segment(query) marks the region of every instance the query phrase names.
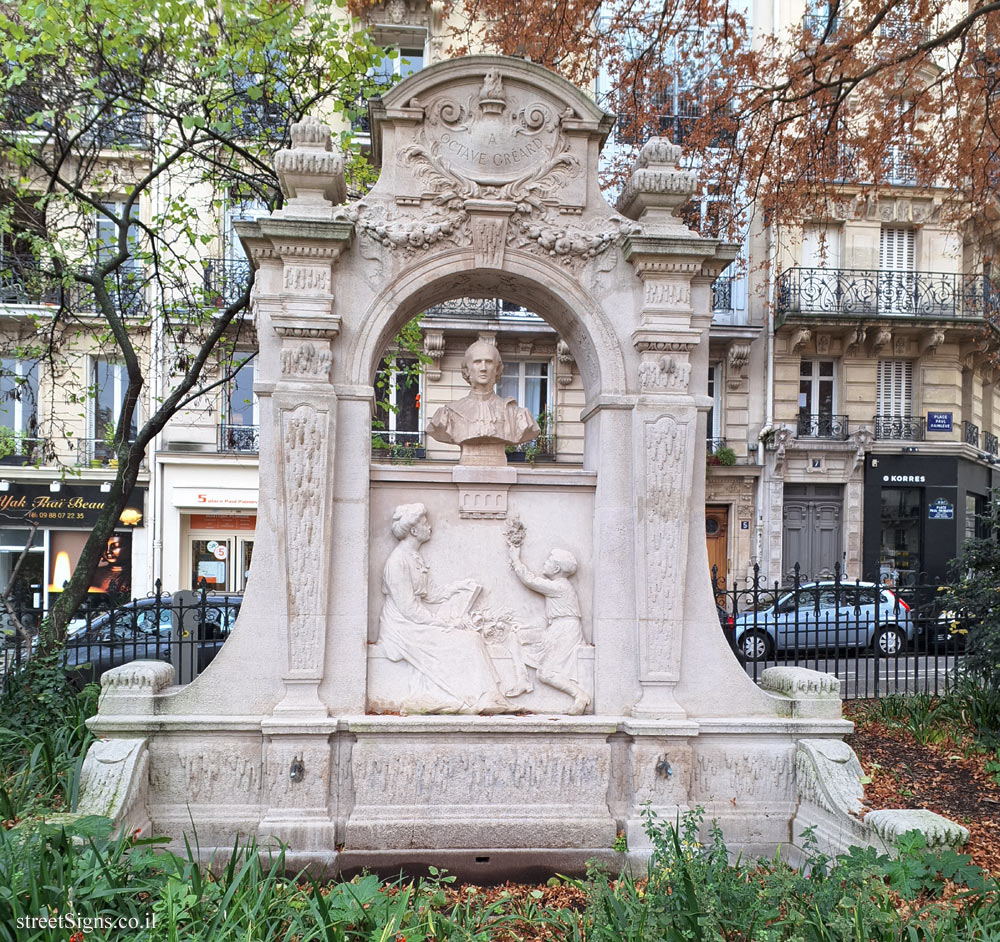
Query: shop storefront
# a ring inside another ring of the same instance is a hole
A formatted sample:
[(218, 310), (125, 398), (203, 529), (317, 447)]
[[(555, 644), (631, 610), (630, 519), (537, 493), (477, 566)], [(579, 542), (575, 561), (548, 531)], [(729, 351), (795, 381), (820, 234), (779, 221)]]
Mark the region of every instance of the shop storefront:
[(965, 539), (976, 532), (977, 517), (982, 513), (991, 488), (1000, 484), (1000, 474), (991, 466), (958, 456), (900, 455), (871, 454), (866, 461), (864, 504), (864, 579), (912, 584), (922, 578), (932, 581), (947, 579), (949, 562), (959, 553)]
[[(107, 497), (99, 484), (72, 484), (58, 481), (46, 482), (1, 481), (0, 486), (0, 587), (6, 587), (25, 547), (27, 551), (11, 593), (16, 603), (33, 608), (49, 608), (51, 594), (60, 592), (70, 577)], [(140, 558), (146, 547), (142, 532), (145, 521), (145, 487), (136, 487), (133, 492), (114, 532), (108, 541), (90, 587), (91, 593), (102, 593), (119, 598), (131, 597), (134, 591), (133, 572), (145, 568)]]
[[(164, 588), (194, 589), (203, 583), (213, 592), (243, 593), (252, 563), (257, 513), (256, 469), (230, 467), (225, 478), (215, 470), (199, 469), (191, 463), (167, 467), (165, 494), (166, 503), (163, 527), (164, 552), (162, 566)], [(204, 483), (200, 486), (191, 486), (191, 481), (200, 478)]]

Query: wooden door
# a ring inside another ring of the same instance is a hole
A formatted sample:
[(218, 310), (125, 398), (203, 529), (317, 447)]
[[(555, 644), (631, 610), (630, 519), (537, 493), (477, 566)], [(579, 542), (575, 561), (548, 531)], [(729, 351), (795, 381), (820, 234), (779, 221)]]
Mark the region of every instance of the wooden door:
[(716, 574), (716, 588), (723, 589), (727, 586), (728, 564), (728, 518), (729, 508), (725, 505), (706, 505), (706, 537), (710, 574), (715, 568)]

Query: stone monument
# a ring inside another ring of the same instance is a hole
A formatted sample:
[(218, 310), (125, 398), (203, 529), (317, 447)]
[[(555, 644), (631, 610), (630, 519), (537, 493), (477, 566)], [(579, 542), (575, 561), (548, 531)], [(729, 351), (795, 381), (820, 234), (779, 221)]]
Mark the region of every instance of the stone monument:
[[(613, 860), (616, 835), (624, 830), (633, 860), (650, 848), (640, 825), (646, 805), (668, 818), (698, 805), (744, 853), (770, 853), (816, 823), (828, 849), (895, 834), (892, 820), (870, 829), (859, 817), (837, 679), (798, 670), (766, 672), (761, 688), (748, 679), (720, 633), (710, 584), (703, 522), (710, 290), (737, 248), (688, 231), (677, 213), (696, 187), (693, 174), (678, 168), (679, 148), (661, 139), (646, 143), (616, 207), (608, 206), (598, 186), (598, 154), (614, 122), (589, 97), (545, 69), (521, 59), (474, 57), (440, 63), (411, 76), (372, 103), (372, 153), (382, 172), (370, 194), (345, 205), (344, 164), (323, 124), (310, 119), (292, 127), (292, 146), (275, 157), (286, 205), (270, 217), (237, 225), (256, 270), (254, 313), (259, 340), (260, 490), (254, 566), (236, 628), (208, 669), (187, 687), (174, 687), (163, 663), (137, 662), (106, 674), (95, 730), (102, 738), (85, 767), (84, 806), (180, 840), (194, 825), (204, 855), (230, 852), (236, 835), (286, 844), (289, 867), (310, 863), (332, 869), (430, 861), (474, 877), (530, 863), (564, 871), (595, 857)], [(401, 326), (434, 303), (474, 296), (502, 297), (538, 312), (557, 330), (584, 379), (585, 456), (582, 467), (508, 467), (498, 459), (505, 444), (538, 434), (530, 417), (492, 393), (500, 360), (494, 348), (474, 343), (466, 355), (471, 394), (430, 419), (429, 432), (462, 446), (458, 463), (378, 464), (370, 456), (373, 381), (384, 351)]]

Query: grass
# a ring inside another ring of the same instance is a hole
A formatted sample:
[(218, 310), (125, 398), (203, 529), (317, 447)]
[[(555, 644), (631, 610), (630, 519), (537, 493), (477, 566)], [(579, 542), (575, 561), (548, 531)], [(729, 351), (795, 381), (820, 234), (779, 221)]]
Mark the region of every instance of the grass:
[[(83, 721), (95, 705), (92, 690), (79, 697), (50, 695), (47, 719), (9, 700), (0, 739), (0, 803), (0, 942), (84, 939), (191, 940), (287, 940), (291, 942), (420, 942), (553, 939), (619, 942), (623, 940), (787, 942), (935, 942), (1000, 939), (1000, 889), (994, 879), (956, 852), (928, 852), (919, 835), (910, 836), (897, 860), (856, 848), (835, 859), (824, 858), (807, 838), (810, 868), (796, 871), (779, 858), (732, 863), (721, 832), (695, 811), (676, 822), (663, 822), (648, 813), (645, 824), (653, 855), (643, 878), (592, 868), (582, 880), (552, 880), (558, 887), (527, 887), (518, 892), (455, 887), (450, 875), (432, 870), (428, 878), (383, 881), (371, 874), (323, 884), (304, 872), (289, 877), (283, 854), (266, 855), (255, 843), (235, 844), (227, 862), (212, 869), (198, 862), (196, 848), (166, 853), (159, 839), (112, 835), (108, 820), (88, 816), (63, 827), (48, 820), (51, 812), (72, 807), (89, 735)], [(891, 698), (876, 707), (882, 721), (905, 725), (934, 741), (937, 731), (964, 715), (956, 705), (912, 697), (904, 703)], [(34, 925), (31, 920), (40, 916), (62, 917), (63, 926)], [(36, 694), (50, 681), (26, 679)]]

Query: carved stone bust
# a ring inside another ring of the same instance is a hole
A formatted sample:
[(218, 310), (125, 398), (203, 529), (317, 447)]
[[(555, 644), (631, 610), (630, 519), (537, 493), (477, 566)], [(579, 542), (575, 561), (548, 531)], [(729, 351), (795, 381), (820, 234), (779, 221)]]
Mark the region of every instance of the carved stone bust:
[(502, 398), (493, 391), (504, 367), (499, 352), (493, 344), (479, 341), (467, 348), (463, 357), (462, 375), (472, 388), (468, 395), (437, 410), (427, 425), (427, 433), (438, 441), (459, 445), (462, 449), (461, 464), (505, 465), (504, 446), (527, 443), (540, 434), (540, 428), (528, 409), (518, 406), (514, 398)]

